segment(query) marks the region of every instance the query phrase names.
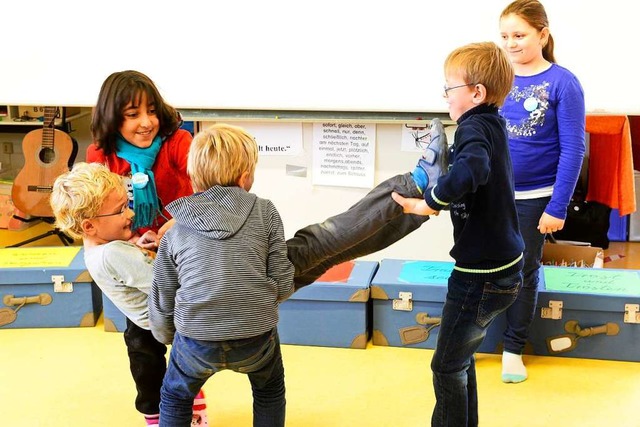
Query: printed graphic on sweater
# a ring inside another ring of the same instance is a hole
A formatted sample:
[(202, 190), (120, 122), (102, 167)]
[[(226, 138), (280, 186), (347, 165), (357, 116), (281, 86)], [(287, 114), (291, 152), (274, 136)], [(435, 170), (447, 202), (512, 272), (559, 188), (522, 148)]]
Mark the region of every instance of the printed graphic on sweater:
[(456, 216), (461, 218), (465, 220), (469, 217), (469, 213), (465, 202), (452, 202), (450, 205), (450, 213), (452, 216)]
[(550, 83), (545, 81), (538, 85), (531, 85), (522, 89), (517, 86), (513, 87), (508, 96), (509, 98), (522, 105), (525, 110), (529, 111), (529, 115), (524, 118), (518, 123), (511, 123), (507, 118), (507, 128), (510, 138), (519, 137), (528, 137), (536, 134), (536, 128), (544, 126), (545, 116), (549, 106), (549, 94), (548, 90)]

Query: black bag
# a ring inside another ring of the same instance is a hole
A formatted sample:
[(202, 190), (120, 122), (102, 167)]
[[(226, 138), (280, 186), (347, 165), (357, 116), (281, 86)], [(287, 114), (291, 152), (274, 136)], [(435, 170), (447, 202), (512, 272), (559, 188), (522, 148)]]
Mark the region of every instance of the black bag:
[(584, 242), (588, 242), (592, 246), (607, 249), (609, 245), (608, 232), (610, 224), (610, 220), (611, 208), (601, 203), (576, 200), (572, 199), (569, 205), (566, 220), (563, 229), (552, 234), (558, 240), (564, 240)]
[(579, 179), (567, 211), (567, 217), (563, 229), (553, 233), (554, 239), (571, 241), (588, 242), (592, 246), (607, 249), (609, 246), (608, 232), (610, 224), (610, 215), (612, 209), (608, 206), (598, 202), (590, 201), (585, 201), (588, 178), (588, 157), (585, 157)]

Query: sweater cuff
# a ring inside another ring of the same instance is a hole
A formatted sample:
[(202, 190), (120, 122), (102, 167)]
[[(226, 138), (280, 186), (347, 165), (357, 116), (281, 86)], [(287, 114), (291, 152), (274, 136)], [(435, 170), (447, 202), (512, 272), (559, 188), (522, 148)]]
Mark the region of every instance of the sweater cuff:
[(428, 191), (424, 195), (424, 199), (428, 206), (433, 209), (437, 211), (443, 210), (445, 208), (450, 204), (442, 200), (436, 195), (437, 184)]

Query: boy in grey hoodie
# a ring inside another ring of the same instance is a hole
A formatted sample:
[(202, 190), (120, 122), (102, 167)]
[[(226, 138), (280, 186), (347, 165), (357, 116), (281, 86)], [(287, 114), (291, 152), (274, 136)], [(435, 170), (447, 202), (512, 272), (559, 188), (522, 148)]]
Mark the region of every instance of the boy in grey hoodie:
[(281, 217), (272, 202), (250, 193), (258, 156), (258, 148), (254, 138), (239, 127), (217, 124), (197, 134), (192, 143), (187, 162), (187, 170), (196, 194), (171, 202), (167, 208), (175, 220), (175, 225), (167, 231), (158, 249), (149, 301), (149, 316), (152, 333), (159, 342), (172, 345), (170, 359), (161, 390), (160, 426), (190, 426), (193, 399), (210, 376), (227, 368), (248, 375), (254, 395), (254, 426), (283, 426), (285, 418), (285, 395), (284, 370), (277, 330), (279, 304), (293, 293), (294, 268), (288, 257)]

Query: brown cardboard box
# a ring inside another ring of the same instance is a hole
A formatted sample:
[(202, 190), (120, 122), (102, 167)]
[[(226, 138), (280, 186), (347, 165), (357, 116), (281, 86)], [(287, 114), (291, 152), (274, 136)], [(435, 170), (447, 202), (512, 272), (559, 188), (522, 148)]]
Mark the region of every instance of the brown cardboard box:
[(603, 268), (604, 256), (602, 248), (587, 246), (580, 246), (568, 244), (549, 243), (544, 244), (542, 261), (543, 265), (552, 265), (574, 267)]

